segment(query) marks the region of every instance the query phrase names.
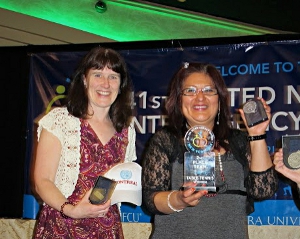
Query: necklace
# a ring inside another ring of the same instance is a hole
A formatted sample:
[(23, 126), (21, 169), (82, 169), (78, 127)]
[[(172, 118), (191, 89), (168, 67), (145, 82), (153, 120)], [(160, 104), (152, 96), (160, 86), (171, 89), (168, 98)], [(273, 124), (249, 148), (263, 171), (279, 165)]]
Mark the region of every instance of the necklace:
[[(219, 162), (218, 163), (220, 175), (222, 182), (225, 182), (225, 178), (223, 168), (221, 157), (220, 151), (220, 147), (218, 146), (217, 145), (218, 151), (218, 153), (216, 157), (215, 156), (215, 161)], [(207, 197), (214, 197), (218, 194), (216, 193), (210, 193), (205, 195)]]

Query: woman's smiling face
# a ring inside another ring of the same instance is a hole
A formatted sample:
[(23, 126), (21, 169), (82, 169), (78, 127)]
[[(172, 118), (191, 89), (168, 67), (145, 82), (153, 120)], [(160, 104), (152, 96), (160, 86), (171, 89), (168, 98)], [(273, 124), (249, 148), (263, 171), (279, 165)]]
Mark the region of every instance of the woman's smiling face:
[[(218, 94), (212, 94), (215, 88), (215, 86), (210, 76), (206, 74), (202, 73), (193, 73), (187, 77), (184, 81), (182, 86), (182, 90), (188, 88), (193, 87), (197, 89), (197, 93), (194, 95), (189, 95), (189, 96), (182, 94), (182, 112), (188, 123), (191, 127), (198, 125), (204, 126), (210, 129), (212, 129), (214, 125), (215, 118), (218, 112), (219, 103), (219, 99)], [(204, 92), (201, 90), (204, 88), (208, 88), (208, 91)]]
[(120, 84), (121, 81), (119, 73), (115, 72), (107, 67), (101, 70), (99, 69), (90, 69), (86, 77), (85, 81), (88, 91), (89, 103), (93, 106), (105, 108), (110, 107), (116, 99), (119, 92)]

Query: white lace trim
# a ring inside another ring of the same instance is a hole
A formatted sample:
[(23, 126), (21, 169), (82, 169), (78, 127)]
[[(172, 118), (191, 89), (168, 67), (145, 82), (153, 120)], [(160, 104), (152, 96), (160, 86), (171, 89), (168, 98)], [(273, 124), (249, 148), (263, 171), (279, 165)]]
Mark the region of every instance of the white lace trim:
[(55, 184), (58, 188), (63, 194), (66, 198), (71, 195), (74, 190), (76, 183), (78, 179), (80, 162), (80, 120), (68, 113), (67, 108), (55, 108), (52, 110), (40, 120), (37, 132), (38, 134), (38, 141), (43, 128), (52, 133), (58, 138), (61, 144), (62, 148), (61, 156), (55, 178)]
[[(80, 122), (79, 118), (75, 117), (68, 113), (67, 108), (63, 107), (61, 108), (55, 108), (52, 110), (39, 121), (39, 125), (37, 130), (38, 140), (39, 140), (42, 129), (45, 129), (50, 132), (54, 134), (59, 140), (62, 146), (61, 156), (54, 182), (57, 187), (62, 193), (66, 198), (70, 196), (74, 190), (78, 179), (80, 163), (80, 142), (81, 138), (80, 131)], [(136, 134), (134, 126), (133, 121), (132, 122), (128, 129), (128, 140), (129, 142), (127, 147), (124, 161), (127, 162), (135, 161), (137, 159), (135, 142), (136, 138)]]
[(136, 132), (134, 126), (133, 119), (129, 127), (128, 128), (128, 144), (126, 150), (125, 158), (124, 162), (127, 162), (136, 161), (137, 158), (136, 153), (136, 144), (135, 146), (136, 138)]

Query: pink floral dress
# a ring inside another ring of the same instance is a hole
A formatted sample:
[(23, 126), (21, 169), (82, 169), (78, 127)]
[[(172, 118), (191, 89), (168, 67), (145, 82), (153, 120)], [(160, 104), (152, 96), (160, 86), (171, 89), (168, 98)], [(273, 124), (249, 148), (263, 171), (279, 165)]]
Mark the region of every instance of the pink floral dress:
[[(78, 203), (85, 194), (94, 184), (98, 175), (102, 175), (109, 169), (116, 164), (124, 161), (126, 149), (128, 142), (128, 128), (124, 129), (119, 133), (116, 132), (106, 145), (102, 145), (102, 144), (93, 130), (87, 121), (81, 120), (81, 138), (80, 151), (81, 155), (80, 166), (80, 172), (76, 186), (72, 194), (67, 200), (74, 203)], [(117, 205), (112, 205), (105, 217), (87, 218), (81, 219), (63, 218), (60, 214), (60, 212), (45, 204), (41, 210), (34, 237), (36, 239), (42, 238), (69, 239), (124, 239), (119, 209)]]

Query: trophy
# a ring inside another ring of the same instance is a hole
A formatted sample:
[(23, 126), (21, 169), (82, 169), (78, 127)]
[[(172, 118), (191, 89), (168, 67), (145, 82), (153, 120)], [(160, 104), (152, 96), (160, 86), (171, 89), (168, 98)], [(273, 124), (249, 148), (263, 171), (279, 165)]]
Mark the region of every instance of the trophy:
[(260, 100), (255, 99), (251, 99), (244, 104), (243, 109), (245, 117), (248, 127), (251, 127), (267, 120), (268, 120), (268, 118), (262, 103)]
[(207, 190), (212, 192), (216, 192), (215, 175), (215, 153), (213, 152), (215, 140), (215, 137), (211, 130), (203, 126), (194, 126), (187, 131), (184, 138), (185, 147), (187, 148), (188, 152), (185, 152), (184, 157), (184, 182), (195, 182), (198, 184), (195, 186), (196, 190)]
[(299, 169), (300, 167), (300, 135), (285, 135), (287, 136), (282, 136), (282, 143), (283, 157), (283, 161), (286, 167), (290, 168), (291, 169)]

